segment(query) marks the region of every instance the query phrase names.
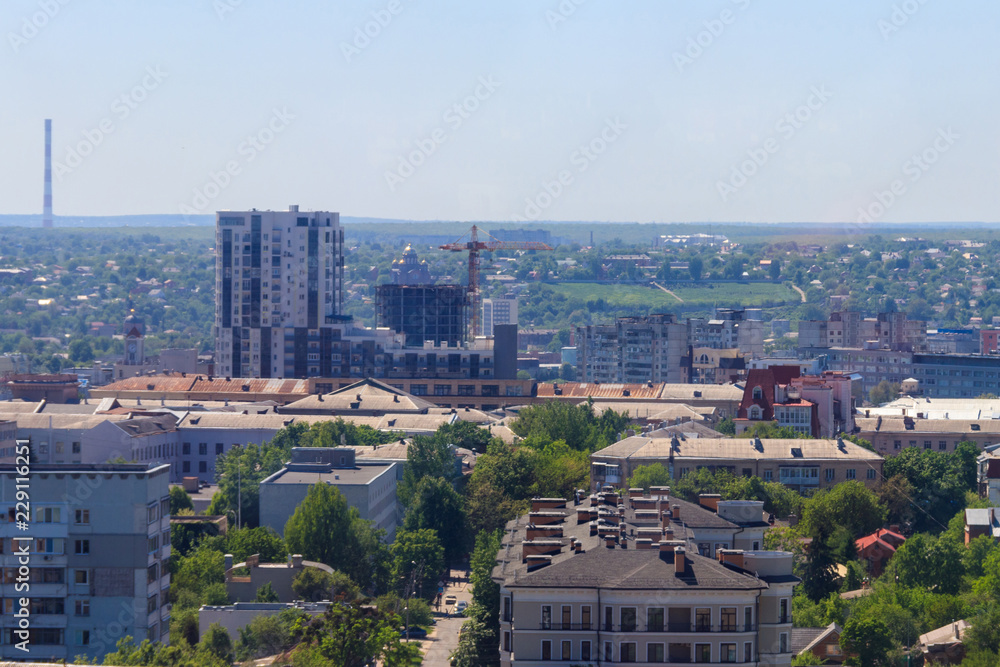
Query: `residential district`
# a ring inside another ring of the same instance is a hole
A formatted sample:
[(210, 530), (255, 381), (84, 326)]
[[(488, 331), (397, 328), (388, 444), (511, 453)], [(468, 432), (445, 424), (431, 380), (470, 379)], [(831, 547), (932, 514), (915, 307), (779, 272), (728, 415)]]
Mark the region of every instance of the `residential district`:
[[(440, 248), (468, 260), (466, 281), (439, 282), (409, 244), (374, 291), (376, 328), (350, 313), (344, 230), (336, 212), (286, 211), (219, 212), (215, 222), (214, 351), (163, 347), (163, 306), (137, 299), (121, 309), (120, 323), (88, 322), (89, 336), (117, 341), (115, 358), (32, 373), (26, 349), (0, 357), (4, 394), (0, 406), (0, 660), (115, 665), (223, 665), (260, 660), (277, 665), (590, 665), (659, 663), (777, 665), (999, 664), (1000, 635), (1000, 332), (979, 320), (951, 328), (927, 321), (945, 310), (901, 311), (905, 298), (876, 300), (874, 313), (843, 297), (821, 318), (776, 319), (763, 307), (718, 307), (705, 316), (650, 312), (579, 323), (564, 333), (518, 323), (530, 299), (500, 272), (480, 276), (481, 262), (499, 252), (526, 263), (556, 243), (548, 232), (490, 235), (478, 229)], [(666, 284), (672, 271), (701, 272), (701, 261), (653, 263), (642, 253), (609, 256), (598, 272), (655, 270)], [(736, 249), (723, 235), (658, 236), (654, 245), (666, 252), (701, 247)], [(749, 268), (779, 282), (783, 274), (776, 258)], [(36, 280), (28, 269), (4, 269), (4, 285)]]

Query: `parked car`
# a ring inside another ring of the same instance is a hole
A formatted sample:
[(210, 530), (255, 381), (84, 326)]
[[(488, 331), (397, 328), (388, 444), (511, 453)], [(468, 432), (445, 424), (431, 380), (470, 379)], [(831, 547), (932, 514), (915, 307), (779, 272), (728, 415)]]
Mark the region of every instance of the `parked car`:
[(445, 595), (444, 602), (445, 607), (453, 606), (456, 602), (456, 596), (453, 594)]
[[(409, 628), (409, 639), (423, 639), (427, 637), (428, 633), (425, 629), (420, 627), (414, 626)], [(401, 638), (407, 638), (407, 630), (403, 629), (400, 634)]]
[(463, 600), (458, 602), (455, 606), (455, 614), (458, 615), (464, 614), (468, 606), (467, 602)]

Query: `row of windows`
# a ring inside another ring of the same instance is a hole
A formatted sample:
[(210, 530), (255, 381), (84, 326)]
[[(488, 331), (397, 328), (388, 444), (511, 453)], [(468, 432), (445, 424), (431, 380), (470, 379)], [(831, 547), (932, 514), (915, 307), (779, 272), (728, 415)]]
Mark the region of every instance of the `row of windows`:
[[(675, 608), (653, 607), (646, 609), (645, 619), (640, 619), (639, 607), (620, 607), (615, 619), (615, 607), (605, 606), (601, 628), (606, 631), (631, 632), (635, 631), (658, 632), (710, 632), (714, 631), (727, 632), (753, 631), (753, 608), (748, 606), (743, 608), (742, 625), (739, 621), (739, 609), (735, 607), (722, 607), (718, 612), (718, 618), (713, 620), (713, 609), (706, 607), (693, 609), (694, 617), (692, 624), (692, 608)], [(559, 622), (553, 624), (553, 605), (542, 605), (540, 629), (591, 629), (591, 606), (585, 605), (580, 608), (578, 622), (574, 625), (572, 605), (561, 605)], [(510, 598), (504, 598), (504, 619), (509, 621)], [(781, 599), (782, 615), (787, 614), (787, 600)], [(645, 620), (644, 625), (639, 622)]]
[[(713, 645), (705, 643), (646, 643), (644, 661), (652, 663), (677, 662), (692, 662), (692, 646), (694, 651), (693, 662), (708, 663), (713, 661)], [(557, 645), (558, 654), (553, 654), (553, 640), (541, 640), (540, 657), (542, 661), (555, 660), (569, 661), (576, 660), (586, 661), (595, 659), (591, 641), (582, 639), (574, 652), (574, 642), (570, 640), (562, 640)], [(616, 647), (613, 641), (604, 641), (602, 659), (608, 662), (632, 663), (638, 662), (640, 645), (635, 642), (620, 642)], [(718, 647), (718, 663), (738, 663), (738, 643), (720, 643)], [(753, 662), (753, 642), (744, 642), (742, 662)], [(779, 650), (785, 653), (788, 649), (788, 633), (781, 633), (779, 640)], [(503, 651), (511, 652), (511, 641), (510, 632), (504, 632)]]

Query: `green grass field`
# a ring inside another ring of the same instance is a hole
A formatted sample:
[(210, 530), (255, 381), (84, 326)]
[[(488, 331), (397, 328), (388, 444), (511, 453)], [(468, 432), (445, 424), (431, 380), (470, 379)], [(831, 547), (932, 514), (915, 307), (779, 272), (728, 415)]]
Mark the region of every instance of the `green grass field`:
[[(729, 307), (738, 306), (754, 306), (781, 301), (799, 303), (800, 297), (794, 290), (781, 284), (759, 283), (746, 284), (734, 283), (705, 283), (704, 285), (672, 287), (668, 284), (663, 285), (684, 301), (683, 306), (688, 307), (711, 306)], [(546, 285), (567, 297), (589, 301), (603, 298), (610, 306), (643, 306), (654, 310), (659, 308), (670, 309), (683, 305), (669, 294), (653, 286), (623, 285), (614, 285), (591, 283), (559, 283)]]

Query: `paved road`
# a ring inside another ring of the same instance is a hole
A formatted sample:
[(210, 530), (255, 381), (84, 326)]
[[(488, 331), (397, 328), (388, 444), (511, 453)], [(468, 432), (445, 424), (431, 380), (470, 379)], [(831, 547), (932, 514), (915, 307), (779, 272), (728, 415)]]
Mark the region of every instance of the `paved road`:
[[(423, 667), (449, 667), (449, 658), (452, 652), (457, 648), (460, 628), (465, 620), (465, 616), (454, 616), (450, 614), (446, 616), (438, 616), (437, 623), (427, 639), (421, 642), (421, 648), (424, 653)], [(464, 571), (452, 570), (452, 582), (445, 587), (445, 595), (455, 595), (457, 601), (465, 601), (471, 603), (471, 587), (464, 579)], [(461, 573), (462, 580), (455, 581)]]

